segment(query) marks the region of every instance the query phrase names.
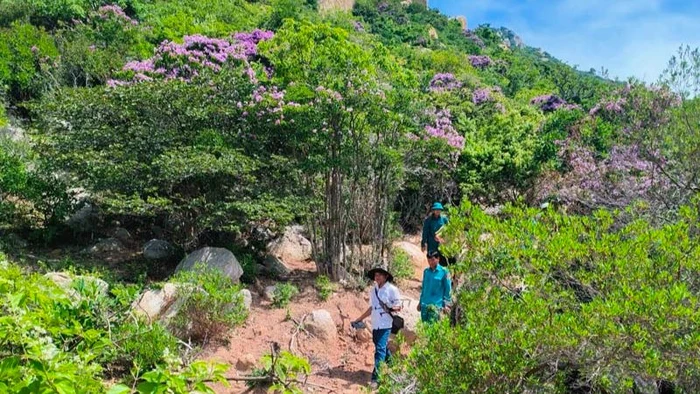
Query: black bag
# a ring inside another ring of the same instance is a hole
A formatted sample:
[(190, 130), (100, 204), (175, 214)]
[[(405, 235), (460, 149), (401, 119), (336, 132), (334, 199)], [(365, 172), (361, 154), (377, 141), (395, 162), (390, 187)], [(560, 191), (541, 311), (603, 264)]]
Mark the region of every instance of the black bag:
[(378, 294), (377, 288), (375, 286), (375, 294), (380, 304), (387, 314), (388, 313), (392, 318), (392, 322), (391, 333), (397, 335), (400, 330), (404, 328), (404, 319), (401, 317), (392, 313), (388, 307), (381, 299)]

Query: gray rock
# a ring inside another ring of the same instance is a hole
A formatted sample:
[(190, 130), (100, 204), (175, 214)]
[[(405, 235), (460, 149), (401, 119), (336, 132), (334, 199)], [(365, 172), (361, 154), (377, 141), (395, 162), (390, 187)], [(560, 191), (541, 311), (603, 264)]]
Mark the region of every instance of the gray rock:
[[(132, 308), (135, 314), (146, 317), (151, 322), (156, 321), (168, 313), (174, 316), (179, 308), (176, 304), (182, 304), (177, 302), (178, 286), (167, 282), (161, 289), (151, 289), (144, 291), (138, 300), (132, 304)], [(171, 307), (176, 306), (175, 309)]]
[(272, 255), (268, 255), (263, 262), (263, 264), (265, 267), (265, 272), (267, 272), (273, 276), (279, 278), (284, 278), (290, 276), (291, 270), (286, 266), (284, 262), (277, 257)]
[(81, 208), (77, 211), (68, 219), (67, 224), (72, 230), (79, 232), (89, 232), (94, 229), (97, 221), (98, 216), (97, 211), (91, 204), (86, 204)]
[(232, 252), (223, 248), (219, 248), (205, 247), (190, 254), (181, 261), (176, 268), (176, 272), (184, 270), (190, 271), (194, 269), (197, 263), (201, 263), (205, 269), (217, 270), (227, 277), (233, 282), (237, 284), (244, 271), (240, 264)]
[(306, 261), (312, 259), (312, 243), (303, 235), (304, 231), (302, 226), (291, 226), (286, 229), (281, 237), (275, 240), (268, 245), (268, 253), (273, 256), (277, 257), (283, 261)]
[(116, 238), (108, 238), (101, 240), (96, 244), (89, 248), (83, 251), (92, 255), (102, 255), (111, 253), (120, 252), (124, 250), (122, 243)]
[(143, 248), (143, 255), (145, 259), (150, 260), (160, 260), (165, 259), (173, 255), (174, 249), (170, 243), (166, 241), (156, 239), (152, 239), (145, 244)]
[(305, 329), (323, 342), (332, 343), (337, 339), (337, 328), (329, 312), (325, 310), (314, 310), (306, 320), (304, 324)]
[(264, 298), (269, 301), (272, 302), (274, 301), (275, 292), (277, 287), (273, 285), (265, 287), (264, 292)]
[(123, 228), (119, 227), (115, 229), (114, 229), (112, 233), (113, 237), (117, 239), (122, 242), (127, 242), (131, 239), (131, 235), (128, 230), (127, 230)]

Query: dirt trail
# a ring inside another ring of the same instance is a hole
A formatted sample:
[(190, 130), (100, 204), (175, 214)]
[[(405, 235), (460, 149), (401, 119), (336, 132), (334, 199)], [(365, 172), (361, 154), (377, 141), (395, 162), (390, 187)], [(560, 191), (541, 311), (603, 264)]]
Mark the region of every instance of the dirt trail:
[[(265, 354), (270, 354), (271, 343), (275, 342), (280, 345), (282, 350), (291, 350), (292, 353), (306, 357), (312, 365), (312, 375), (307, 379), (310, 384), (303, 388), (304, 392), (313, 393), (363, 393), (370, 380), (373, 363), (373, 346), (371, 341), (362, 343), (354, 338), (354, 331), (350, 326), (350, 322), (358, 317), (368, 306), (368, 288), (360, 292), (339, 289), (326, 301), (321, 301), (313, 285), (315, 278), (315, 266), (313, 262), (292, 263), (293, 274), (290, 281), (299, 287), (300, 293), (289, 306), (289, 317), (286, 309), (278, 309), (274, 307), (252, 288), (253, 300), (249, 317), (246, 323), (232, 331), (227, 346), (211, 346), (205, 350), (202, 358), (226, 363), (231, 366), (227, 374), (228, 378), (243, 375), (249, 371), (236, 371), (237, 361), (244, 359), (258, 360)], [(293, 335), (297, 330), (297, 324), (304, 316), (318, 309), (328, 310), (338, 330), (338, 340), (330, 343), (311, 336), (302, 330), (297, 333), (293, 344), (291, 343)], [(403, 296), (415, 298), (419, 295), (420, 282), (418, 278), (397, 282)], [(231, 387), (215, 386), (216, 393), (245, 393), (247, 389), (245, 384), (232, 382)], [(263, 287), (275, 283), (270, 281), (262, 284)], [(263, 390), (247, 392), (266, 392)]]

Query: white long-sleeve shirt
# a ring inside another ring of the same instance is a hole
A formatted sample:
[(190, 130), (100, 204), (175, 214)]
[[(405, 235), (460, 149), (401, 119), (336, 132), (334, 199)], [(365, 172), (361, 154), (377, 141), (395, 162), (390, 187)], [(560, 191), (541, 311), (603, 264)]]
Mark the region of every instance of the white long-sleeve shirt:
[[(394, 308), (400, 305), (400, 294), (398, 288), (387, 281), (380, 289), (376, 284), (370, 289), (370, 305), (372, 309), (371, 316), (372, 330), (381, 329), (387, 329), (392, 327), (393, 320), (391, 316), (386, 312), (377, 299), (376, 295), (378, 294), (381, 300), (386, 304), (388, 308)], [(375, 289), (379, 290), (375, 293)]]

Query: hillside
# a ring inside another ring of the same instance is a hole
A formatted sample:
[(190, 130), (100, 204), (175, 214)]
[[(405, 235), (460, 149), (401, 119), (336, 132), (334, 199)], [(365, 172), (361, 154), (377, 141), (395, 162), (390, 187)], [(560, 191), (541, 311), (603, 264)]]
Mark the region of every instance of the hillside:
[[(253, 373), (262, 383), (324, 391), (303, 380), (338, 391), (360, 391), (372, 345), (348, 327), (348, 314), (361, 312), (368, 283), (363, 275), (379, 263), (396, 272), (408, 298), (417, 298), (423, 258), (415, 238), (433, 201), (444, 203), (450, 220), (441, 250), (458, 261), (450, 270), (456, 282), (453, 317), (433, 326), (419, 325), (412, 306), (411, 343), (390, 369), (380, 392), (519, 392), (604, 393), (670, 389), (687, 394), (700, 388), (698, 320), (698, 154), (695, 142), (700, 136), (699, 51), (681, 47), (658, 84), (611, 80), (592, 71), (579, 70), (524, 42), (508, 27), (469, 26), (417, 1), (381, 0), (333, 1), (317, 0), (0, 0), (0, 294), (4, 300), (0, 322), (0, 367), (0, 392), (139, 392), (204, 390), (240, 373)], [(336, 378), (324, 366), (323, 356), (291, 338), (320, 346), (326, 361), (349, 367)], [(328, 327), (332, 341), (322, 341), (300, 319), (321, 310), (308, 326)], [(209, 365), (197, 359), (223, 361), (231, 367)], [(282, 346), (265, 362), (271, 342)]]

